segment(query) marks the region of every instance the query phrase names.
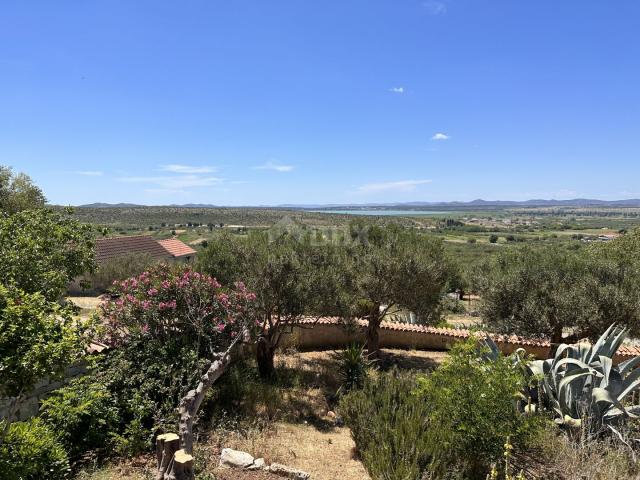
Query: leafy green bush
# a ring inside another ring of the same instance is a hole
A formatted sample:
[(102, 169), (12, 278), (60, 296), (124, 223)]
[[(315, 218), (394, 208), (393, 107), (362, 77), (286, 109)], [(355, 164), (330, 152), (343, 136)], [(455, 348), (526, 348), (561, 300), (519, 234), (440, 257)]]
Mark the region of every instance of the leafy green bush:
[(148, 254), (135, 253), (123, 255), (112, 259), (100, 265), (95, 273), (86, 278), (92, 290), (104, 292), (112, 286), (114, 281), (122, 280), (133, 276), (137, 276), (150, 267), (154, 261)]
[(110, 352), (104, 360), (98, 365), (93, 374), (93, 381), (109, 391), (119, 414), (119, 424), (113, 437), (116, 442), (116, 449), (122, 453), (132, 455), (151, 446), (154, 433), (157, 429), (166, 430), (174, 430), (178, 419), (176, 409), (181, 398), (196, 384), (207, 363), (205, 359), (199, 358), (195, 349), (180, 342), (170, 342), (141, 337), (131, 340), (126, 344)]
[(432, 478), (444, 478), (453, 472), (463, 478), (484, 479), (492, 464), (503, 455), (503, 446), (509, 436), (514, 445), (522, 444), (541, 422), (539, 417), (521, 415), (516, 408), (516, 402), (525, 384), (524, 374), (520, 366), (511, 358), (501, 355), (481, 355), (475, 339), (455, 346), (441, 367), (428, 376), (419, 377), (418, 398), (430, 407), (429, 418), (424, 440), (431, 458), (429, 468)]
[(442, 300), (442, 307), (445, 312), (456, 314), (462, 314), (466, 312), (465, 307), (462, 301), (461, 301), (456, 298), (452, 298), (448, 296), (444, 296)]
[(67, 455), (64, 448), (58, 441), (54, 433), (37, 417), (25, 422), (16, 422), (10, 425), (6, 435), (0, 443), (0, 475), (3, 480), (59, 480), (67, 477), (70, 469)]
[(410, 374), (393, 371), (366, 380), (362, 389), (352, 391), (341, 399), (339, 410), (351, 432), (362, 460), (372, 478), (390, 480), (418, 480), (430, 459), (426, 432), (428, 428), (429, 405), (413, 393), (416, 388), (415, 378)]
[(61, 306), (56, 302), (49, 301), (39, 293), (27, 293), (15, 287), (0, 285), (0, 396), (16, 397), (8, 416), (10, 421), (14, 420), (15, 411), (24, 397), (25, 393), (30, 391), (38, 381), (45, 377), (52, 378), (61, 377), (66, 367), (83, 354), (86, 338), (78, 327), (71, 308)]
[(72, 458), (86, 451), (105, 447), (109, 440), (109, 432), (117, 431), (119, 420), (119, 412), (115, 404), (115, 400), (104, 384), (97, 383), (89, 375), (74, 380), (69, 385), (57, 390), (53, 394), (43, 401), (41, 408), (41, 417), (52, 428), (68, 451)]

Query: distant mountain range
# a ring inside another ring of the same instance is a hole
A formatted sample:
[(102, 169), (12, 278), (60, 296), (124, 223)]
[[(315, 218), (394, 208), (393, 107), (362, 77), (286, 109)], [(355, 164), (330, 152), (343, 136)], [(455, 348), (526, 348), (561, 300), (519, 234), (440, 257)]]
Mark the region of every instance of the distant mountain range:
[[(284, 204), (272, 206), (265, 205), (255, 206), (246, 206), (246, 208), (265, 208), (338, 210), (343, 209), (402, 209), (413, 210), (421, 208), (475, 208), (508, 207), (551, 207), (555, 206), (572, 207), (640, 207), (640, 199), (612, 200), (580, 199), (556, 200), (534, 199), (523, 201), (488, 200), (478, 199), (467, 202), (454, 201), (450, 202), (412, 202), (390, 203), (346, 204)], [(105, 203), (94, 203), (78, 206), (82, 208), (143, 208), (148, 206), (129, 203), (119, 203), (115, 204)], [(186, 204), (180, 205), (172, 204), (165, 207), (198, 208), (224, 208), (224, 206), (208, 204)]]

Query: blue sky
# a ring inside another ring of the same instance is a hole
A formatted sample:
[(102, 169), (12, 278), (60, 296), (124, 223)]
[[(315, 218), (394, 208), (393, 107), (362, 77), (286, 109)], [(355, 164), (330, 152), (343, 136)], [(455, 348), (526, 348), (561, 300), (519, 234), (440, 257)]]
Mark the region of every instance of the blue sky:
[(415, 201), (594, 197), (606, 199), (640, 197), (640, 3), (636, 0), (295, 0), (73, 1), (4, 1), (0, 11), (0, 163), (30, 174), (53, 203), (132, 202), (147, 204), (206, 203), (225, 205)]

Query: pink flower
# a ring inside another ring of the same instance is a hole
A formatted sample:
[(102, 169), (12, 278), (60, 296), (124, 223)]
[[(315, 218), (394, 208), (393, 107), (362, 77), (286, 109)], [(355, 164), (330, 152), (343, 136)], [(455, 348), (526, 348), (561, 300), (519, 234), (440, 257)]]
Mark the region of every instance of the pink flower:
[(165, 280), (161, 283), (161, 287), (166, 290), (170, 288), (170, 282), (166, 280)]
[(148, 324), (144, 324), (141, 329), (141, 330), (143, 334), (147, 334), (148, 333), (150, 329)]
[(158, 292), (158, 290), (156, 288), (152, 288), (147, 291), (147, 294), (152, 297), (156, 295)]
[(217, 326), (218, 331), (221, 332), (225, 329), (225, 324), (223, 323), (219, 323)]

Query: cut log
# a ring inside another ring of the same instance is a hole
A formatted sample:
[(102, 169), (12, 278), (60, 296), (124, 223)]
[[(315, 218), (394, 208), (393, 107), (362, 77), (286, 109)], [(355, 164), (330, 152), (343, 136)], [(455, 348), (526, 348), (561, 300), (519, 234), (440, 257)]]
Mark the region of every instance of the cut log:
[(195, 476), (193, 468), (193, 456), (181, 449), (175, 452), (171, 470), (168, 476), (164, 476), (166, 480), (193, 480)]
[(164, 480), (168, 472), (175, 454), (180, 449), (180, 443), (179, 436), (174, 433), (167, 433), (158, 436), (156, 442), (157, 467), (156, 480)]

